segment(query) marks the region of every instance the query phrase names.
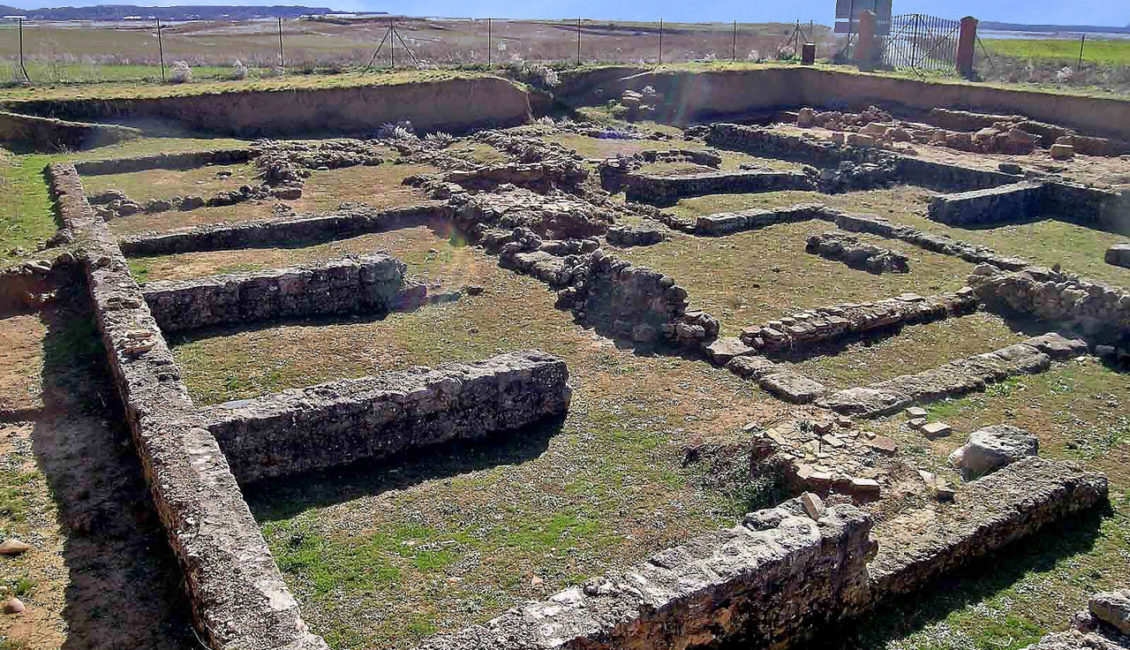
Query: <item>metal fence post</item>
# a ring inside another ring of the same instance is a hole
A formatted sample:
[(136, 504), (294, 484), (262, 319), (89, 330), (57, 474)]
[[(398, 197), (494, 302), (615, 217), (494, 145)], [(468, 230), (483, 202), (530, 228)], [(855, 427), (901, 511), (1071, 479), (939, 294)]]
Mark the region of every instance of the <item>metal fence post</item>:
[(580, 67), (581, 61), (581, 19), (582, 18), (578, 17), (577, 22), (577, 44), (576, 65)]
[(1083, 62), (1084, 52), (1084, 48), (1086, 35), (1085, 33), (1081, 35), (1080, 49), (1078, 65), (1081, 67)]
[(23, 19), (21, 16), (18, 20), (19, 46), (19, 58), (20, 68), (27, 82), (30, 83), (30, 77), (27, 72), (24, 61), (23, 32)]
[(488, 17), (487, 19), (488, 35), (487, 63), (488, 69), (491, 65), (492, 55), (492, 19)]
[(278, 21), (279, 56), (279, 63), (280, 73), (285, 71), (285, 64), (283, 42), (283, 34), (281, 22), (281, 18), (279, 16)]
[(659, 51), (658, 62), (660, 66), (663, 62), (663, 42), (664, 28), (663, 19), (661, 18), (659, 22)]
[(732, 38), (732, 52), (731, 61), (732, 63), (736, 62), (736, 44), (737, 26), (737, 22), (735, 19), (733, 23)]
[(159, 18), (156, 18), (156, 24), (159, 48), (159, 53), (161, 76), (162, 82), (166, 82), (166, 77), (165, 64), (163, 54), (162, 28)]

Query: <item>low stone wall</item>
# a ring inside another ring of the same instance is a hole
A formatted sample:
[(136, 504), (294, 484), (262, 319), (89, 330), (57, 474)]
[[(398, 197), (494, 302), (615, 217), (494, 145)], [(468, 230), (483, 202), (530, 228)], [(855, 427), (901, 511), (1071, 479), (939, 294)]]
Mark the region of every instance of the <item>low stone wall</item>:
[(358, 257), (349, 257), (317, 264), (258, 272), (228, 274), (183, 281), (166, 281), (151, 283), (144, 287), (144, 296), (155, 319), (165, 333), (178, 332), (206, 327), (284, 318), (340, 314), (383, 313), (392, 310), (398, 293), (405, 285), (405, 264), (387, 255), (376, 254)]
[(239, 149), (220, 149), (190, 152), (164, 153), (152, 155), (76, 162), (74, 166), (81, 175), (101, 175), (127, 173), (157, 169), (176, 170), (187, 170), (209, 165), (228, 165), (246, 163), (254, 157), (255, 151), (249, 148)]
[(662, 206), (673, 205), (680, 198), (699, 196), (717, 193), (747, 193), (792, 190), (814, 190), (815, 186), (813, 180), (802, 172), (749, 170), (733, 172), (708, 172), (677, 176), (631, 173), (625, 178), (625, 196), (627, 200)]
[(778, 320), (770, 321), (765, 325), (744, 328), (740, 337), (742, 342), (754, 349), (766, 353), (801, 350), (807, 347), (886, 328), (928, 322), (968, 313), (976, 309), (977, 300), (968, 286), (955, 294), (942, 294), (925, 298), (914, 294), (905, 294), (895, 298), (859, 304), (847, 303), (800, 312)]
[(494, 434), (512, 432), (567, 410), (571, 396), (565, 362), (536, 350), (497, 356), (486, 361), (445, 365), (436, 369), (415, 369), (291, 390), (256, 399), (231, 402), (203, 409), (209, 428), (225, 454), (237, 480), (245, 482), (329, 468), (365, 460), (379, 459), (428, 446), (456, 440), (478, 440)]
[(964, 395), (971, 392), (984, 390), (988, 384), (997, 383), (1013, 376), (1043, 372), (1051, 366), (1052, 357), (1043, 351), (1049, 349), (1043, 342), (1043, 336), (987, 353), (955, 361), (920, 373), (900, 376), (893, 379), (861, 387), (846, 389), (820, 399), (816, 404), (841, 414), (871, 417), (893, 413), (911, 405)]
[(694, 223), (693, 234), (703, 236), (722, 236), (761, 228), (780, 223), (790, 223), (827, 218), (827, 207), (819, 203), (799, 204), (772, 210), (754, 209), (732, 212), (717, 213), (698, 217)]
[(114, 125), (93, 124), (32, 116), (0, 111), (0, 142), (10, 147), (20, 148), (37, 151), (56, 152), (62, 149), (84, 149), (107, 145), (139, 137), (141, 132), (136, 129)]
[(837, 621), (867, 599), (866, 563), (875, 550), (868, 537), (871, 526), (870, 516), (850, 505), (829, 506), (815, 522), (797, 498), (775, 508), (748, 515), (744, 524), (696, 539), (659, 553), (627, 571), (598, 577), (539, 602), (523, 605), (482, 626), (472, 627), (454, 635), (432, 638), (420, 650), (491, 650), (569, 648), (597, 650), (624, 648), (689, 648), (731, 644), (743, 647), (784, 647), (810, 639), (818, 629)]
[(828, 259), (842, 262), (848, 266), (875, 274), (880, 274), (886, 272), (909, 273), (909, 257), (899, 252), (860, 241), (855, 235), (831, 232), (809, 236), (806, 243), (805, 251)]
[(918, 159), (871, 147), (844, 146), (828, 141), (775, 132), (770, 129), (733, 124), (712, 124), (706, 134), (706, 140), (711, 146), (765, 156), (806, 163), (823, 168), (834, 168), (844, 163), (890, 166), (888, 181), (909, 184), (942, 191), (962, 191), (986, 188), (1019, 181), (1022, 177), (998, 172)]
[(313, 243), (364, 234), (431, 224), (448, 220), (451, 211), (444, 205), (430, 206), (412, 206), (378, 211), (367, 207), (310, 216), (303, 216), (203, 226), (161, 233), (150, 233), (123, 237), (119, 243), (123, 252), (130, 257), (240, 248), (269, 247), (305, 242)]
[(1130, 268), (1130, 243), (1119, 243), (1113, 245), (1108, 248), (1104, 255), (1104, 261), (1109, 264), (1126, 268)]
[(1047, 212), (1067, 221), (1089, 225), (1117, 233), (1130, 233), (1130, 191), (1119, 192), (1061, 181), (1049, 181), (1044, 184), (1043, 202)]
[(1013, 273), (1000, 273), (990, 267), (978, 266), (969, 280), (979, 300), (989, 309), (1007, 314), (1038, 318), (1082, 333), (1095, 342), (1116, 345), (1130, 342), (1130, 295), (1119, 289), (1083, 280), (1077, 276), (1036, 267)]
[(1076, 464), (1029, 457), (965, 485), (960, 491), (955, 504), (933, 504), (927, 517), (917, 510), (900, 515), (877, 526), (875, 534), (879, 541), (879, 552), (869, 567), (872, 596), (879, 601), (902, 597), (974, 560), (1004, 548), (1068, 517), (1094, 507), (1108, 498), (1108, 482), (1104, 475), (1084, 471)]
[(69, 163), (49, 166), (50, 187), (65, 226), (87, 243), (81, 258), (103, 344), (157, 511), (185, 577), (185, 582), (196, 623), (207, 645), (215, 650), (286, 648), (290, 650), (326, 650), (326, 643), (308, 630), (221, 451), (189, 397), (177, 365), (130, 272), (127, 263), (104, 222), (95, 217), (83, 194), (77, 171)]
[(931, 220), (950, 225), (972, 225), (1004, 221), (1015, 221), (1035, 216), (1042, 208), (1044, 189), (1042, 183), (1022, 182), (988, 189), (977, 190), (933, 197), (929, 202), (928, 215)]

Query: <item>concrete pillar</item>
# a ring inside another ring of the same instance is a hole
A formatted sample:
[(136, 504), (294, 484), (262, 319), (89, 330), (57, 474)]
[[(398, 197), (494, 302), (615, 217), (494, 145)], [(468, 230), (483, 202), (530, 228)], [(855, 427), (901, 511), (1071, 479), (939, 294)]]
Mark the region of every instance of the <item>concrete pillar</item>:
[(970, 15), (961, 19), (959, 40), (956, 53), (956, 68), (958, 73), (964, 77), (972, 78), (974, 70), (974, 57), (978, 20)]
[(855, 53), (859, 69), (869, 71), (874, 69), (877, 56), (876, 31), (876, 15), (874, 11), (866, 10), (860, 14), (859, 23), (859, 28)]

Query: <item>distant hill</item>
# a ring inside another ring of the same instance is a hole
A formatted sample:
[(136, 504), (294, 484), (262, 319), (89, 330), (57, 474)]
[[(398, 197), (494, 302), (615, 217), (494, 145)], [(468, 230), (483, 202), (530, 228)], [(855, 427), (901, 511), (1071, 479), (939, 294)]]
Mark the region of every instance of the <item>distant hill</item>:
[(1130, 34), (1130, 24), (1125, 27), (1084, 25), (1021, 24), (989, 21), (979, 21), (978, 29), (987, 30), (1031, 32), (1061, 32), (1084, 33), (1125, 33)]
[(38, 20), (71, 20), (114, 21), (132, 17), (160, 18), (164, 20), (243, 20), (270, 17), (292, 18), (304, 15), (324, 15), (336, 12), (325, 7), (310, 7), (289, 5), (259, 6), (212, 5), (190, 5), (159, 7), (130, 5), (100, 5), (84, 7), (64, 7), (33, 9), (22, 9), (0, 4), (0, 16), (16, 15)]

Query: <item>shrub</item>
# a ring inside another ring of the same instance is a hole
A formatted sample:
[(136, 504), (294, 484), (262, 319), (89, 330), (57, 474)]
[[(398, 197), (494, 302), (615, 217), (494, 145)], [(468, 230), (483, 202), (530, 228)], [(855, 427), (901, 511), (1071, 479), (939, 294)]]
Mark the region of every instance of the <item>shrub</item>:
[(186, 61), (178, 61), (173, 63), (170, 72), (169, 79), (170, 83), (184, 83), (191, 82), (193, 78), (192, 70)]

